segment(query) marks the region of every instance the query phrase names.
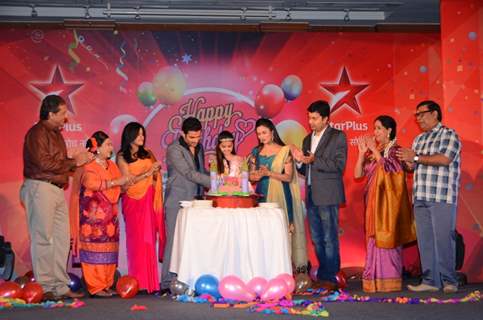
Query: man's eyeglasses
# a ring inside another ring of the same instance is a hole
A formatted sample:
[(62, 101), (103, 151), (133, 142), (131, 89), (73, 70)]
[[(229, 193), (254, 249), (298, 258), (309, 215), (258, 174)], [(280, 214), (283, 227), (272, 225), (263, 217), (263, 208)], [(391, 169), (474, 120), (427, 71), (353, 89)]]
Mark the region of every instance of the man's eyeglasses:
[(430, 112), (434, 111), (432, 110), (426, 110), (424, 111), (417, 112), (413, 115), (417, 118), (420, 117), (424, 114)]

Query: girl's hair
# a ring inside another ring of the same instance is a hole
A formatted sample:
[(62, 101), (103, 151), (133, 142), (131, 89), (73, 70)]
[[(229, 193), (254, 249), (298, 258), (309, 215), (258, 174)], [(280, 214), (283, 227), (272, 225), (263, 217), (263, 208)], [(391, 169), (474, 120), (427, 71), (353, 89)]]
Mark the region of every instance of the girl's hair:
[[(255, 130), (259, 127), (262, 126), (268, 128), (271, 132), (272, 130), (273, 138), (273, 142), (281, 146), (285, 146), (285, 144), (280, 137), (276, 128), (272, 121), (266, 118), (261, 118), (256, 121)], [(263, 147), (262, 143), (259, 142), (258, 148), (258, 152), (260, 152), (261, 148)]]
[[(134, 122), (129, 122), (124, 128), (122, 134), (121, 149), (119, 152), (127, 163), (131, 163), (139, 159), (143, 159), (151, 157), (149, 153), (144, 147), (146, 140), (146, 132), (144, 127), (140, 123)], [(131, 154), (131, 144), (137, 137), (141, 128), (144, 138), (143, 145), (139, 147), (137, 153), (137, 157), (133, 158)]]
[(91, 137), (91, 138), (86, 141), (86, 146), (89, 150), (89, 152), (96, 153), (97, 149), (103, 144), (105, 140), (107, 140), (109, 137), (105, 132), (101, 131), (96, 131)]
[[(216, 155), (217, 169), (219, 174), (222, 174), (224, 171), (224, 165), (223, 160), (225, 159), (223, 154), (220, 148), (221, 143), (225, 141), (232, 141), (233, 143), (233, 148), (231, 154), (236, 155), (234, 140), (234, 137), (232, 133), (228, 131), (223, 131), (218, 135), (217, 142), (216, 151)], [(228, 164), (229, 166), (229, 161)]]

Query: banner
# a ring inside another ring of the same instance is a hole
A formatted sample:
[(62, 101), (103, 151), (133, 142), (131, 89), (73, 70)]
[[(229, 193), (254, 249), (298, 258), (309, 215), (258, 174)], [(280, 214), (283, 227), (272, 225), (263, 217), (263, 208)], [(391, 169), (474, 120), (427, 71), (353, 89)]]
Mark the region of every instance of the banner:
[[(256, 144), (255, 122), (260, 116), (272, 118), (285, 142), (299, 145), (309, 130), (306, 109), (311, 102), (325, 98), (331, 105), (331, 125), (347, 133), (349, 146), (347, 166), (344, 177), (347, 201), (340, 213), (340, 230), (342, 266), (363, 266), (365, 257), (363, 194), (364, 183), (353, 180), (353, 170), (357, 155), (356, 137), (373, 133), (373, 119), (384, 113), (395, 118), (398, 124), (398, 143), (408, 147), (419, 132), (414, 116), (416, 106), (421, 100), (432, 99), (443, 103), (442, 70), (440, 34), (434, 33), (255, 33), (100, 31), (24, 29), (2, 29), (0, 37), (0, 80), (3, 88), (0, 93), (1, 133), (4, 139), (0, 173), (0, 232), (12, 243), (18, 258), (16, 268), (20, 274), (30, 268), (29, 242), (24, 211), (19, 201), (18, 193), (22, 180), (22, 143), (26, 131), (37, 121), (41, 98), (50, 93), (61, 94), (67, 101), (70, 119), (64, 128), (66, 143), (70, 151), (84, 147), (86, 139), (96, 130), (103, 130), (113, 139), (117, 151), (123, 126), (131, 121), (138, 121), (147, 128), (147, 145), (161, 161), (165, 161), (165, 151), (168, 144), (179, 137), (182, 119), (195, 115), (203, 124), (203, 144), (209, 155), (215, 150), (217, 134), (224, 129), (234, 133), (238, 155), (247, 155)], [(481, 119), (467, 118), (467, 124), (455, 127), (460, 137), (472, 136), (474, 126), (481, 126)], [(475, 222), (467, 217), (461, 218), (463, 232), (469, 232)], [(475, 171), (478, 164), (463, 161), (463, 171)], [(315, 256), (311, 250), (311, 260), (315, 264)]]

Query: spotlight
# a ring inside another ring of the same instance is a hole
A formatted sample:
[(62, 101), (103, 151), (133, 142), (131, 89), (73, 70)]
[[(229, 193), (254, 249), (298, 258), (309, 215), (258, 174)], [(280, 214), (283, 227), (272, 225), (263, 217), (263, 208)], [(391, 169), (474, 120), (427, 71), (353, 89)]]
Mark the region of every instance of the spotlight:
[(32, 4), (31, 6), (32, 10), (31, 13), (31, 17), (35, 17), (34, 18), (38, 16), (38, 13), (35, 8), (35, 5)]
[(348, 22), (350, 21), (349, 10), (350, 9), (346, 9), (344, 10), (345, 12), (344, 19), (343, 17), (344, 22)]
[(85, 6), (85, 17), (86, 19), (90, 19), (91, 17), (90, 13), (89, 12), (89, 8), (90, 8), (89, 6)]
[(285, 20), (289, 21), (292, 20), (290, 9), (291, 8), (286, 8), (286, 15)]
[(243, 9), (242, 7), (242, 11), (240, 17), (240, 18), (242, 21), (246, 21), (247, 18), (246, 17), (247, 8), (245, 6)]
[(140, 9), (141, 9), (139, 5), (136, 9), (135, 7), (136, 11), (135, 19), (137, 20), (140, 20), (141, 18), (140, 13)]

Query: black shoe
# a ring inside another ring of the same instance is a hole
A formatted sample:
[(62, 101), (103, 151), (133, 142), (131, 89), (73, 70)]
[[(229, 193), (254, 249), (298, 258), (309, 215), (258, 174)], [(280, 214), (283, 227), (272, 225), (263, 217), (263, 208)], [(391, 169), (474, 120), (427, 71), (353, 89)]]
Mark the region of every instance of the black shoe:
[(53, 292), (48, 291), (43, 294), (42, 300), (43, 302), (48, 301), (56, 301), (60, 300), (59, 297), (55, 296)]
[(171, 295), (171, 290), (168, 288), (163, 288), (165, 289), (160, 289), (158, 293), (156, 294), (161, 297)]

